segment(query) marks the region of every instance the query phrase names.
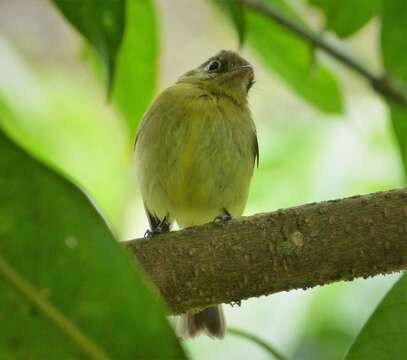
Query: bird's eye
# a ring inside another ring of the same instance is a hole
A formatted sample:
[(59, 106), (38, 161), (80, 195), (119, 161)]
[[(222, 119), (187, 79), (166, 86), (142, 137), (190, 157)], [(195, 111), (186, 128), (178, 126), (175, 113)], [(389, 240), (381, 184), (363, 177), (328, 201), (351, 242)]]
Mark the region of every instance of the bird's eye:
[(220, 61), (216, 60), (211, 61), (207, 66), (206, 69), (208, 72), (214, 72), (220, 69), (221, 64)]

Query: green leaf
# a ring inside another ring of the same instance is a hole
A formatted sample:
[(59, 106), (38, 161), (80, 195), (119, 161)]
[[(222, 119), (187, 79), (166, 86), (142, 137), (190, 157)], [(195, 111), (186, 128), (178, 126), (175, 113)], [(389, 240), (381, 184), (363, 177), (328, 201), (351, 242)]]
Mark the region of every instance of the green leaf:
[(352, 345), (346, 357), (347, 360), (384, 359), (390, 359), (395, 360), (400, 359), (404, 359), (407, 352), (407, 276), (403, 275), (396, 283), (380, 303), (359, 334)]
[[(407, 3), (405, 0), (390, 0), (382, 2), (382, 19), (381, 46), (383, 62), (386, 70), (390, 77), (398, 79), (407, 84)], [(388, 102), (393, 129), (399, 146), (401, 158), (403, 163), (405, 178), (407, 181), (407, 108)]]
[(407, 180), (407, 109), (403, 108), (396, 104), (388, 103), (389, 108), (390, 112), (390, 116), (393, 129), (399, 149), (401, 159), (404, 171), (404, 177), (405, 183)]
[(164, 315), (164, 309), (131, 258), (114, 238), (99, 214), (91, 205), (88, 199), (71, 184), (29, 156), (9, 140), (0, 129), (0, 321), (1, 325), (0, 348), (1, 356), (8, 359), (71, 359), (92, 358), (101, 359), (105, 355), (112, 359), (185, 358), (181, 348)]
[(134, 135), (136, 129), (144, 113), (152, 98), (155, 89), (158, 59), (158, 43), (157, 24), (155, 11), (152, 0), (127, 0), (126, 5), (126, 29), (121, 49), (117, 60), (116, 75), (113, 91), (113, 99), (118, 105), (127, 122), (130, 130), (130, 134)]
[(400, 79), (407, 83), (407, 2), (404, 0), (386, 0), (382, 2), (382, 20), (381, 43), (382, 56), (384, 65), (387, 71), (390, 75)]
[(244, 42), (246, 34), (246, 24), (243, 6), (240, 0), (215, 0), (215, 3), (218, 3), (226, 12), (230, 18), (236, 30), (238, 37), (239, 41), (239, 45), (242, 46)]
[(106, 73), (108, 93), (110, 93), (114, 77), (114, 73), (117, 53), (122, 41), (125, 25), (125, 17), (124, 0), (53, 0), (54, 3), (69, 21), (92, 45), (97, 50), (103, 61)]
[[(339, 113), (343, 111), (342, 101), (337, 82), (333, 74), (324, 67), (316, 63), (311, 45), (306, 42), (266, 17), (251, 10), (247, 9), (248, 35), (248, 41), (255, 49), (266, 65), (273, 69), (287, 82), (290, 87), (309, 102), (321, 110), (330, 113)], [(291, 19), (304, 26), (303, 21), (294, 12), (284, 0), (266, 0)]]
[(362, 27), (374, 17), (378, 12), (380, 4), (380, 0), (360, 0), (356, 1), (352, 0), (308, 0), (309, 4), (319, 7), (325, 15), (326, 20), (325, 27), (326, 29), (334, 31), (339, 37), (343, 38), (351, 35)]

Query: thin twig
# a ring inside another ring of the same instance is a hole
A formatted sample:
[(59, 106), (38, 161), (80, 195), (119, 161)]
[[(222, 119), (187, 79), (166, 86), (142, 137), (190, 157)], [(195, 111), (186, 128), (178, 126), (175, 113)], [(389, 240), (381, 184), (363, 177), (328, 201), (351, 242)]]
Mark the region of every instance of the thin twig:
[(235, 328), (228, 328), (227, 331), (229, 334), (241, 337), (249, 340), (255, 343), (261, 347), (273, 356), (275, 359), (280, 360), (286, 360), (287, 358), (283, 355), (270, 344), (256, 335), (253, 334), (243, 330)]
[(242, 0), (242, 3), (247, 7), (272, 19), (276, 22), (310, 43), (314, 46), (323, 50), (342, 63), (355, 71), (365, 78), (370, 83), (374, 90), (383, 96), (394, 101), (402, 105), (407, 106), (407, 93), (404, 84), (399, 83), (385, 75), (375, 73), (368, 69), (359, 62), (343, 51), (338, 47), (324, 39), (318, 34), (313, 31), (298, 24), (291, 20), (274, 6), (261, 0)]

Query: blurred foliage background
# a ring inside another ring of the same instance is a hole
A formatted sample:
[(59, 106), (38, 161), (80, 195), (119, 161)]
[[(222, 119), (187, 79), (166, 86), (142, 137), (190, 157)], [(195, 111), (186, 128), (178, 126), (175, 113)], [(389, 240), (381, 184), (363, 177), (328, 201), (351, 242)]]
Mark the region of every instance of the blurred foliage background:
[[(232, 25), (217, 6), (206, 0), (186, 0), (128, 1), (127, 29), (118, 60), (117, 78), (111, 91), (114, 107), (107, 102), (102, 62), (49, 0), (0, 0), (0, 111), (2, 124), (15, 139), (36, 156), (72, 180), (87, 193), (121, 239), (140, 237), (148, 227), (132, 171), (132, 154), (135, 125), (154, 95), (174, 82), (179, 75), (196, 66), (221, 49), (238, 49), (238, 40)], [(402, 163), (386, 105), (362, 78), (318, 51), (314, 50), (295, 37), (287, 36), (287, 31), (251, 12), (247, 17), (247, 41), (240, 53), (255, 65), (257, 81), (249, 98), (257, 126), (260, 151), (260, 167), (254, 174), (246, 215), (312, 202), (400, 187), (403, 183)], [(341, 359), (369, 315), (398, 276), (392, 275), (321, 287), (306, 291), (300, 290), (244, 301), (241, 307), (225, 306), (228, 325), (248, 330), (268, 340), (291, 359)], [(356, 16), (355, 32), (348, 34), (341, 26), (352, 9), (326, 22), (323, 12), (308, 4), (319, 5), (329, 14), (328, 0), (293, 0), (288, 1), (298, 20), (316, 30), (328, 29), (327, 38), (335, 44), (340, 36), (347, 49), (366, 66), (377, 71), (381, 68), (379, 22), (374, 16), (379, 1), (368, 0), (368, 10)], [(194, 359), (224, 358), (243, 359), (265, 359), (269, 356), (254, 344), (229, 335), (222, 343), (202, 337), (185, 344)], [(395, 125), (396, 133), (401, 134), (405, 128)], [(275, 4), (284, 9), (285, 2), (275, 0)]]

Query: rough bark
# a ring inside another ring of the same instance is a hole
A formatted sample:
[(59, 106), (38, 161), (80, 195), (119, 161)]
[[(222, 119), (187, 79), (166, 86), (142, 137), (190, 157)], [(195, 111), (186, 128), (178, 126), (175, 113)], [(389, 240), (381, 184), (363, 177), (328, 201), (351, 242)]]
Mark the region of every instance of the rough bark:
[(367, 277), (402, 270), (407, 267), (407, 189), (402, 189), (312, 204), (236, 219), (222, 223), (215, 223), (189, 228), (184, 230), (157, 235), (150, 239), (139, 239), (126, 242), (125, 246), (134, 254), (160, 291), (175, 314), (220, 303), (235, 303), (247, 298), (300, 288), (304, 289), (341, 280), (351, 280), (357, 277)]

